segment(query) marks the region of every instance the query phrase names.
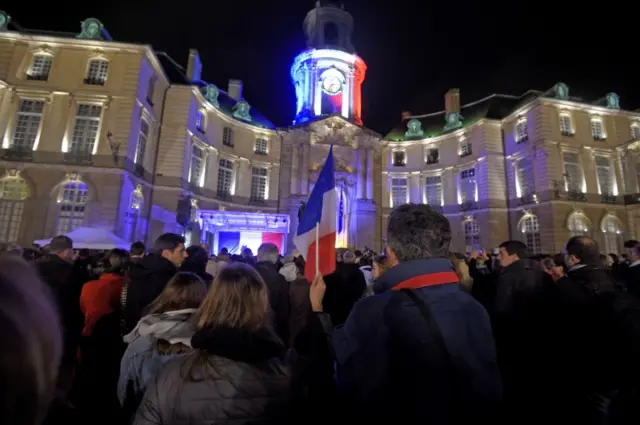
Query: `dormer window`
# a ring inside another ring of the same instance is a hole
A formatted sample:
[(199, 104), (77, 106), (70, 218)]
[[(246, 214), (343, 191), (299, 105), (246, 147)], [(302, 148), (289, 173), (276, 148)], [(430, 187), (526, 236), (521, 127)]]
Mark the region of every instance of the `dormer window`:
[(439, 150), (436, 148), (428, 148), (426, 151), (426, 156), (425, 160), (426, 164), (430, 165), (431, 164), (438, 164), (439, 162)]
[(90, 85), (104, 85), (106, 81), (108, 72), (109, 65), (109, 61), (105, 59), (92, 59), (89, 63), (86, 77), (83, 83)]
[(405, 166), (406, 164), (406, 152), (402, 150), (397, 150), (392, 152), (392, 160), (393, 166)]
[(197, 113), (196, 118), (196, 129), (200, 132), (204, 134), (206, 131), (206, 118), (205, 111), (200, 109)]
[(598, 117), (595, 117), (591, 119), (591, 130), (593, 140), (597, 140), (601, 141), (606, 139), (606, 133), (605, 135), (602, 119)]
[(470, 141), (465, 137), (460, 140), (459, 145), (459, 156), (462, 157), (472, 155), (472, 146)]
[(561, 134), (565, 136), (570, 136), (574, 134), (571, 116), (566, 113), (564, 113), (559, 116)]
[(524, 142), (528, 140), (528, 126), (527, 121), (526, 119), (518, 122), (516, 126), (516, 138), (515, 136), (516, 143), (520, 143)]
[(52, 64), (52, 56), (48, 54), (38, 53), (33, 56), (33, 61), (27, 72), (27, 80), (47, 81), (49, 76)]
[(630, 126), (632, 140), (636, 141), (640, 140), (640, 123), (635, 123)]

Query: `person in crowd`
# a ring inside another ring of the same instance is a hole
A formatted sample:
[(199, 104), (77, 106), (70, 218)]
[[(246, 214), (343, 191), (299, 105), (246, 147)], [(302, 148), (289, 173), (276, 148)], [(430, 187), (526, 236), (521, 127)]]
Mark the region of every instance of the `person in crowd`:
[(279, 250), (276, 244), (266, 242), (262, 244), (258, 249), (257, 262), (254, 266), (269, 289), (269, 299), (274, 313), (275, 327), (276, 332), (286, 344), (289, 340), (288, 331), (291, 305), (290, 305), (289, 284), (283, 275), (280, 274), (276, 265), (279, 258)]
[(41, 257), (41, 253), (37, 249), (31, 248), (26, 248), (22, 254), (22, 258), (26, 261), (30, 263), (34, 263), (35, 262)]
[(543, 265), (544, 271), (550, 275), (555, 282), (566, 274), (566, 266), (564, 263), (564, 254), (557, 254), (553, 256), (545, 258), (543, 261)]
[(309, 301), (309, 283), (303, 273), (295, 262), (295, 258), (291, 253), (283, 258), (283, 265), (279, 272), (289, 284), (290, 304), (290, 312), (288, 336), (289, 338), (289, 346), (293, 347), (297, 335), (306, 327), (311, 311)]
[(265, 424), (292, 423), (290, 416), (293, 409), (294, 383), (293, 376), (293, 353), (287, 349), (273, 329), (270, 314), (270, 291), (256, 270), (250, 266), (240, 262), (231, 264), (220, 271), (200, 309), (197, 314), (197, 330), (191, 341), (194, 350), (179, 358), (169, 361), (151, 381), (136, 415), (134, 425), (165, 425), (217, 423), (256, 423)]
[[(623, 333), (630, 323), (618, 322), (623, 316), (616, 311), (617, 297), (626, 295), (619, 291), (610, 274), (599, 265), (600, 252), (597, 243), (591, 237), (577, 236), (569, 239), (565, 248), (565, 261), (568, 268), (567, 275), (556, 282), (553, 293), (557, 305), (551, 312), (552, 324), (549, 328), (554, 335), (549, 344), (553, 352), (553, 385), (547, 387), (551, 390), (544, 398), (555, 401), (550, 406), (557, 421), (587, 424), (597, 424), (609, 423), (609, 411), (616, 394), (625, 387), (623, 381), (632, 376), (637, 387), (637, 357), (631, 354)], [(633, 304), (623, 301), (625, 310)], [(637, 334), (631, 344), (637, 346)], [(637, 330), (638, 319), (632, 316)]]
[(482, 304), (490, 315), (493, 316), (497, 291), (497, 271), (494, 271), (494, 263), (487, 250), (483, 250), (473, 249), (467, 263), (470, 277), (473, 282), (471, 289), (471, 294), (476, 300)]
[(463, 287), (467, 292), (471, 292), (473, 281), (469, 275), (469, 269), (465, 261), (458, 258), (458, 256), (452, 253), (449, 256), (451, 262), (458, 276), (459, 280)]
[(365, 295), (369, 296), (373, 294), (373, 290), (372, 287), (374, 282), (373, 271), (373, 258), (370, 256), (361, 256), (358, 263), (360, 267), (361, 272), (362, 272), (365, 278), (366, 286)]
[(49, 245), (49, 254), (45, 255), (38, 260), (37, 267), (40, 275), (43, 280), (51, 289), (56, 301), (64, 334), (64, 349), (58, 379), (58, 391), (66, 395), (72, 386), (74, 370), (76, 365), (76, 356), (84, 323), (84, 317), (80, 308), (80, 295), (87, 275), (73, 265), (73, 241), (65, 235), (53, 237)]
[(200, 277), (208, 287), (213, 281), (213, 276), (206, 271), (208, 260), (209, 262), (207, 251), (199, 245), (193, 245), (186, 249), (187, 257), (180, 267), (181, 271), (194, 273)]
[(510, 240), (499, 245), (499, 259), (501, 268), (498, 276), (493, 325), (497, 342), (498, 356), (505, 387), (505, 406), (509, 418), (520, 420), (522, 411), (532, 409), (539, 403), (543, 403), (544, 394), (539, 391), (540, 385), (544, 385), (545, 374), (547, 365), (542, 361), (548, 354), (547, 348), (543, 342), (546, 338), (544, 325), (546, 314), (545, 302), (548, 290), (553, 283), (552, 277), (540, 269), (529, 260), (528, 248), (522, 241)]
[(335, 272), (324, 277), (327, 287), (327, 291), (324, 298), (324, 311), (329, 315), (334, 326), (338, 326), (344, 324), (355, 303), (364, 296), (367, 288), (365, 276), (355, 262), (356, 257), (353, 251), (344, 249), (341, 253), (341, 261), (337, 262)]
[(381, 254), (373, 257), (373, 263), (372, 272), (374, 280), (378, 279), (382, 275), (390, 268), (388, 263), (388, 259), (385, 254)]
[(621, 276), (625, 283), (628, 292), (635, 295), (636, 297), (640, 298), (640, 244), (637, 244), (628, 249), (630, 259), (630, 263), (622, 271)]
[(135, 241), (137, 242), (132, 243), (130, 247), (130, 253), (131, 261), (132, 263), (136, 263), (140, 262), (145, 255), (146, 253), (146, 248), (143, 242), (139, 241)]
[(0, 364), (0, 423), (9, 425), (40, 425), (49, 411), (48, 422), (53, 423), (59, 419), (56, 402), (49, 408), (55, 394), (56, 380), (63, 347), (62, 330), (54, 301), (50, 296), (50, 292), (41, 281), (34, 268), (16, 256), (1, 256), (0, 262), (0, 335), (4, 345), (2, 360)]
[(173, 233), (165, 233), (157, 238), (150, 253), (139, 262), (132, 265), (129, 275), (130, 280), (127, 286), (127, 297), (124, 309), (124, 318), (128, 329), (133, 329), (145, 312), (151, 302), (161, 294), (167, 283), (175, 274), (187, 256), (184, 237)]
[(246, 247), (242, 249), (241, 253), (242, 261), (250, 265), (255, 265), (256, 261), (256, 260), (252, 251), (251, 248)]
[(84, 316), (84, 327), (82, 333), (83, 336), (90, 336), (98, 320), (110, 313), (120, 310), (120, 296), (124, 282), (124, 277), (129, 268), (130, 260), (129, 253), (122, 249), (112, 249), (105, 257), (105, 271), (98, 280), (87, 282), (82, 288), (80, 299), (80, 306)]
[(143, 317), (132, 332), (123, 338), (128, 345), (120, 363), (120, 376), (118, 382), (118, 399), (129, 417), (135, 412), (150, 380), (155, 376), (164, 363), (191, 350), (191, 338), (196, 330), (192, 317), (207, 295), (207, 287), (201, 278), (195, 274), (187, 272), (178, 272), (168, 283), (164, 290), (151, 305), (147, 316)]
[(461, 288), (457, 275), (448, 257), (451, 229), (449, 220), (427, 204), (406, 204), (397, 207), (391, 212), (388, 223), (386, 252), (389, 269), (379, 277), (375, 287), (376, 295), (364, 299), (356, 305), (343, 326), (334, 330), (329, 316), (323, 312), (324, 279), (319, 275), (311, 285), (310, 296), (313, 311), (331, 337), (336, 359), (337, 382), (350, 419), (357, 423), (418, 423), (441, 424), (465, 423), (492, 418), (501, 397), (501, 383), (489, 317), (483, 307)]

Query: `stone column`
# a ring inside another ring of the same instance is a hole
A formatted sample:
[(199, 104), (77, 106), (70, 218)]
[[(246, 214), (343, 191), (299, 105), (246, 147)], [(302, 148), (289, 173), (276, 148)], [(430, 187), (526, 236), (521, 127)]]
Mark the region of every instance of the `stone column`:
[(363, 199), (365, 192), (365, 174), (366, 170), (364, 162), (365, 162), (365, 151), (361, 148), (356, 151), (356, 167), (357, 178), (356, 195), (356, 199)]
[(366, 152), (366, 199), (373, 200), (374, 182), (375, 177), (373, 171), (374, 167), (373, 166), (373, 155), (374, 153), (372, 148), (368, 148)]
[(294, 143), (292, 147), (292, 161), (291, 172), (290, 191), (293, 196), (299, 194), (300, 186), (300, 148), (298, 144)]
[(235, 163), (237, 164), (236, 179), (236, 184), (235, 188), (234, 195), (247, 198), (250, 196), (251, 188), (251, 184), (250, 161), (243, 158), (241, 158)]
[(301, 152), (302, 156), (301, 161), (302, 166), (299, 171), (301, 188), (300, 193), (305, 196), (308, 194), (309, 188), (309, 145), (305, 143), (302, 146)]
[(409, 186), (409, 202), (414, 203), (422, 203), (423, 199), (420, 193), (420, 182), (419, 178), (420, 178), (419, 174), (411, 174), (408, 176)]
[(218, 150), (214, 148), (209, 151), (207, 159), (206, 175), (204, 187), (210, 191), (215, 195), (217, 191), (218, 174), (219, 160)]

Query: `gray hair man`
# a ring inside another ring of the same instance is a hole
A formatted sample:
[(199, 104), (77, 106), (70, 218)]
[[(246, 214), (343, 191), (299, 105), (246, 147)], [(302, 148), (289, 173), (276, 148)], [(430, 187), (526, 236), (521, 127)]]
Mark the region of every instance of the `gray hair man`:
[(280, 255), (277, 245), (270, 243), (264, 243), (258, 248), (257, 257), (257, 261), (255, 268), (261, 276), (268, 288), (269, 292), (270, 305), (275, 314), (275, 328), (277, 333), (284, 342), (288, 341), (289, 329), (290, 302), (289, 293), (289, 284), (284, 277), (279, 272), (277, 265)]

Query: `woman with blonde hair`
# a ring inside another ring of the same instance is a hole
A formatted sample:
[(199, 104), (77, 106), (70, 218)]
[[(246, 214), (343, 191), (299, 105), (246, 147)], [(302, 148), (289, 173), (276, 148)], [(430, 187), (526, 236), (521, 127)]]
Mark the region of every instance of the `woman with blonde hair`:
[(255, 269), (241, 262), (235, 262), (220, 270), (197, 315), (197, 331), (190, 342), (195, 350), (178, 359), (168, 362), (151, 382), (136, 416), (134, 424), (140, 425), (163, 424), (209, 423), (266, 424), (287, 422), (291, 414), (292, 384), (292, 357), (272, 328), (271, 312), (267, 287)]
[(147, 315), (141, 319), (134, 330), (123, 338), (129, 344), (122, 358), (120, 366), (120, 377), (118, 383), (118, 395), (120, 403), (128, 414), (133, 414), (137, 408), (150, 380), (155, 376), (162, 365), (172, 359), (191, 351), (191, 339), (196, 329), (192, 316), (197, 310), (206, 296), (207, 290), (204, 282), (198, 275), (186, 272), (179, 272), (171, 279), (163, 291), (150, 306)]

